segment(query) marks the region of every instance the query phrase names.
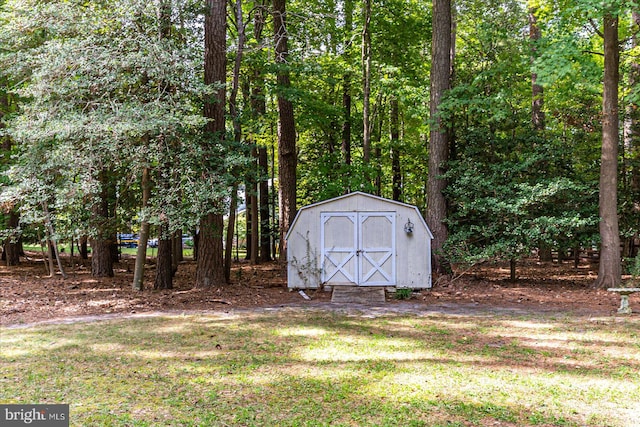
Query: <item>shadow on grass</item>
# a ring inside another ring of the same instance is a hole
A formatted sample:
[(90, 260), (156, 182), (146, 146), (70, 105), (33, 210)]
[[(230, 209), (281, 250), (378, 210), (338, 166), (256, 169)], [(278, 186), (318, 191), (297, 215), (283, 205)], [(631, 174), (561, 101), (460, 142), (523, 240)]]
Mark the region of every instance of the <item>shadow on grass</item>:
[(112, 321), (95, 324), (58, 325), (3, 332), (0, 354), (5, 374), (1, 379), (3, 402), (71, 402), (72, 414), (80, 425), (423, 425), (603, 425), (624, 426), (639, 409), (640, 393), (640, 348), (637, 337), (637, 320), (587, 324), (581, 319), (535, 319), (488, 317), (391, 315), (374, 319), (318, 312), (300, 314), (292, 310), (274, 313), (215, 316), (183, 316)]

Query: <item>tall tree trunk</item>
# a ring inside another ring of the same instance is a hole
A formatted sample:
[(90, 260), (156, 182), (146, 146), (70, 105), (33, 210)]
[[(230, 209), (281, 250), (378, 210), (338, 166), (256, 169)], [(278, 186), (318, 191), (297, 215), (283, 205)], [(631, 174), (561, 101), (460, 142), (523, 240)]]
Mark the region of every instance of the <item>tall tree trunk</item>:
[[(196, 277), (196, 287), (206, 287), (224, 283), (224, 268), (222, 240), (224, 223), (222, 213), (212, 212), (201, 218)], [(226, 2), (222, 0), (207, 0), (207, 12), (205, 18), (205, 85), (224, 84), (226, 80)], [(225, 136), (225, 90), (222, 86), (216, 92), (213, 100), (207, 100), (204, 105), (204, 116), (209, 120), (206, 128), (209, 138), (219, 141), (223, 140)], [(212, 166), (206, 165), (205, 175), (214, 175), (220, 171), (211, 170)]]
[(5, 256), (6, 266), (14, 266), (19, 264), (20, 258), (19, 260), (20, 253), (19, 240), (20, 238), (18, 230), (19, 224), (19, 215), (16, 210), (11, 210), (8, 215), (7, 227), (11, 230), (15, 230), (5, 239), (3, 256)]
[(371, 36), (370, 32), (371, 12), (371, 0), (364, 0), (361, 57), (363, 72), (363, 160), (366, 166), (370, 163), (371, 149), (370, 100), (371, 85)]
[[(251, 217), (250, 225), (251, 229), (251, 240), (250, 245), (252, 249), (251, 254), (249, 258), (251, 265), (255, 265), (258, 263), (259, 243), (259, 220), (258, 197), (258, 188), (256, 180), (252, 179), (252, 190), (249, 196), (249, 204), (248, 209), (250, 209)], [(254, 146), (253, 153), (257, 161), (257, 153)]]
[(259, 197), (260, 231), (260, 259), (263, 263), (271, 260), (271, 246), (270, 221), (269, 202), (268, 169), (268, 156), (266, 147), (258, 147), (258, 160), (260, 177), (259, 186)]
[(85, 235), (80, 237), (78, 243), (79, 248), (79, 253), (82, 260), (88, 260), (89, 258), (88, 242), (89, 242), (88, 236)]
[[(545, 115), (543, 110), (544, 100), (543, 87), (537, 83), (537, 74), (533, 71), (531, 75), (532, 89), (532, 124), (535, 131), (544, 131), (545, 127)], [(537, 6), (530, 6), (529, 11), (529, 38), (532, 48), (532, 53), (531, 61), (533, 62), (537, 56), (537, 48), (536, 43), (541, 39), (541, 31), (537, 23)]]
[(163, 223), (158, 228), (158, 245), (156, 271), (154, 285), (154, 289), (173, 289), (172, 255), (172, 240), (168, 228), (168, 223)]
[[(343, 73), (343, 88), (342, 101), (343, 115), (342, 134), (341, 149), (344, 165), (351, 166), (351, 111), (352, 107), (351, 86), (351, 82), (352, 76), (350, 72)], [(349, 53), (351, 46), (351, 39), (353, 28), (353, 8), (354, 10), (353, 0), (345, 0), (344, 5), (344, 32), (343, 39), (345, 56), (349, 57)], [(349, 192), (351, 188), (345, 188), (345, 193)]]
[[(532, 71), (531, 78), (532, 99), (531, 108), (531, 121), (534, 131), (539, 132), (543, 132), (545, 128), (545, 115), (543, 110), (544, 98), (543, 87), (537, 83), (537, 74)], [(537, 5), (530, 1), (528, 13), (529, 21), (529, 39), (531, 46), (531, 62), (533, 63), (537, 57), (537, 48), (536, 43), (541, 39), (541, 31), (537, 23)], [(539, 249), (539, 260), (545, 262), (552, 261), (552, 248), (547, 244), (541, 243)]]
[[(49, 211), (47, 202), (43, 202), (42, 205), (45, 216), (45, 228), (47, 236), (47, 239), (50, 245), (51, 250), (50, 253), (50, 259), (55, 258), (60, 272), (63, 278), (66, 279), (67, 277), (60, 258), (60, 254), (58, 249), (57, 240), (53, 226), (50, 211)], [(50, 262), (50, 272), (52, 277), (54, 275), (53, 266)]]
[[(226, 234), (224, 252), (225, 252), (224, 261), (224, 270), (225, 280), (228, 284), (230, 281), (231, 271), (233, 250), (234, 232), (236, 220), (238, 200), (238, 185), (233, 185), (231, 192), (227, 229)], [(239, 246), (239, 241), (235, 243)]]
[[(132, 286), (134, 290), (144, 290), (144, 271), (146, 260), (148, 240), (149, 239), (150, 225), (144, 213), (143, 215), (141, 223), (138, 248), (137, 248), (133, 282)], [(148, 205), (151, 194), (150, 172), (148, 167), (145, 167), (142, 172), (141, 184), (142, 190), (142, 207), (143, 211)]]
[(391, 141), (390, 145), (391, 149), (392, 175), (392, 199), (396, 201), (400, 201), (402, 197), (402, 177), (400, 163), (400, 135), (399, 112), (399, 107), (397, 98), (395, 96), (390, 99), (390, 137)]
[(619, 138), (618, 98), (619, 66), (618, 17), (607, 13), (604, 18), (604, 74), (603, 87), (602, 142), (600, 176), (599, 201), (600, 223), (599, 227), (601, 240), (600, 257), (598, 276), (595, 286), (601, 288), (614, 287), (620, 284), (621, 276), (620, 240), (617, 207), (618, 150)]
[(175, 231), (172, 235), (172, 269), (174, 276), (177, 271), (179, 266), (179, 265), (184, 259), (183, 253), (184, 249), (182, 238), (182, 229), (180, 229)]
[(109, 204), (108, 177), (108, 171), (102, 170), (99, 174), (98, 178), (101, 188), (98, 199), (94, 204), (92, 208), (92, 218), (96, 231), (96, 235), (91, 240), (92, 277), (114, 277), (112, 247), (117, 242), (114, 242), (114, 233), (111, 224)]
[[(154, 285), (154, 289), (173, 289), (172, 278), (173, 280), (172, 234), (170, 230), (171, 225), (168, 213), (162, 209), (159, 216), (160, 223), (158, 227), (158, 247), (156, 263), (156, 273)], [(166, 156), (170, 153), (164, 153), (164, 160), (160, 162), (157, 180), (159, 185), (158, 186), (163, 193), (169, 193), (171, 190), (171, 180), (167, 173), (162, 173), (170, 170), (170, 160)]]
[(286, 260), (286, 246), (285, 237), (296, 214), (296, 194), (297, 190), (296, 173), (297, 162), (296, 139), (296, 134), (293, 103), (286, 97), (286, 91), (290, 86), (289, 72), (286, 70), (288, 53), (288, 31), (286, 25), (286, 0), (273, 0), (273, 7), (275, 55), (276, 62), (280, 67), (277, 76), (278, 89), (277, 100), (279, 117), (278, 128), (278, 163), (280, 231), (280, 260)]
[(442, 176), (448, 159), (450, 138), (447, 126), (438, 115), (443, 93), (451, 87), (451, 52), (452, 16), (450, 0), (434, 0), (432, 4), (433, 12), (432, 16), (433, 28), (430, 102), (430, 111), (431, 127), (430, 131), (427, 191), (427, 211), (426, 218), (434, 237), (432, 244), (434, 270), (441, 273), (446, 272), (447, 266), (441, 252), (448, 235), (448, 231), (444, 222), (447, 214), (447, 203), (443, 192), (447, 184)]
[[(199, 252), (197, 266), (196, 287), (208, 287), (226, 283), (224, 268), (224, 263), (222, 255), (223, 251), (222, 238), (224, 225), (223, 216), (212, 212), (200, 221)], [(210, 254), (220, 254), (220, 256), (210, 256)]]
[[(632, 196), (632, 209), (636, 216), (640, 218), (640, 109), (637, 104), (629, 107), (629, 123), (627, 137), (627, 145), (629, 153), (630, 180), (629, 189)], [(640, 29), (640, 11), (635, 10), (632, 12), (633, 30), (632, 47), (636, 48), (640, 45), (639, 38), (637, 33)], [(640, 62), (634, 59), (631, 64), (629, 83), (629, 87), (633, 87), (640, 83)], [(635, 235), (630, 237), (630, 241), (628, 245), (631, 247), (629, 256), (633, 256), (633, 248), (635, 239), (640, 237), (640, 230), (636, 230)]]
[[(257, 151), (259, 203), (259, 219), (260, 223), (259, 230), (259, 238), (260, 244), (259, 259), (264, 262), (271, 260), (271, 236), (269, 202), (269, 190), (268, 179), (269, 175), (268, 164), (268, 154), (265, 146), (258, 146)], [(259, 67), (255, 67), (252, 74), (252, 84), (250, 104), (252, 117), (257, 121), (262, 117), (266, 115), (266, 105), (264, 93), (264, 81), (263, 70)], [(262, 35), (265, 22), (265, 16), (262, 8), (256, 8), (254, 14), (254, 37), (260, 44), (263, 39)]]

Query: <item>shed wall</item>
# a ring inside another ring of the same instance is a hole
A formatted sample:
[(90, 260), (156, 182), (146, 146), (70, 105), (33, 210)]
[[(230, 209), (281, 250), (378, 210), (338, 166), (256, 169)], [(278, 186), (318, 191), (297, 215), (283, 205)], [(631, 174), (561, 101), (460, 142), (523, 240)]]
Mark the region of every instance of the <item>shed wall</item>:
[[(350, 195), (302, 208), (295, 219), (287, 239), (288, 271), (288, 287), (296, 289), (318, 288), (321, 283), (322, 272), (321, 233), (321, 214), (335, 212), (393, 212), (395, 216), (396, 250), (396, 287), (419, 288), (431, 288), (431, 235), (424, 221), (415, 207), (359, 193)], [(414, 225), (414, 233), (406, 233), (403, 228), (409, 219)]]

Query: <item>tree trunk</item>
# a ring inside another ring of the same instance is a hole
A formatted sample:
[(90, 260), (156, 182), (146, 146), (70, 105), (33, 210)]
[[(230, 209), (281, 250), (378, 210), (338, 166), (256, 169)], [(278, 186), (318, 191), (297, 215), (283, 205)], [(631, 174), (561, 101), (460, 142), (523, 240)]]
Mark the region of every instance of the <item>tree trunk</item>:
[[(532, 71), (531, 78), (532, 99), (531, 108), (531, 120), (533, 129), (538, 132), (543, 132), (545, 128), (545, 115), (543, 109), (544, 100), (543, 95), (543, 87), (537, 83), (537, 74)], [(529, 40), (531, 44), (531, 62), (533, 63), (537, 57), (537, 48), (536, 43), (541, 39), (541, 31), (537, 24), (537, 6), (530, 5), (528, 13), (529, 19)], [(549, 262), (553, 260), (552, 255), (552, 249), (548, 244), (541, 243), (539, 249), (538, 253), (540, 261), (545, 262)]]
[(370, 32), (371, 10), (371, 0), (364, 0), (361, 57), (363, 72), (363, 160), (366, 167), (370, 163), (371, 149), (371, 136), (370, 113), (370, 99), (371, 59), (371, 36)]
[[(531, 76), (532, 86), (532, 124), (535, 131), (544, 131), (545, 127), (545, 115), (543, 109), (544, 102), (543, 93), (543, 87), (537, 83), (537, 74), (533, 72)], [(532, 63), (537, 57), (537, 49), (536, 44), (541, 37), (541, 31), (537, 24), (537, 7), (530, 7), (529, 12), (529, 39), (532, 46), (531, 59)]]
[(114, 234), (111, 225), (109, 205), (108, 176), (108, 172), (104, 170), (100, 172), (98, 177), (101, 187), (98, 201), (92, 206), (92, 218), (96, 231), (96, 235), (91, 241), (92, 276), (97, 277), (114, 277), (112, 248), (115, 243), (114, 238)]
[[(640, 109), (637, 104), (628, 106), (629, 114), (629, 123), (627, 137), (627, 145), (629, 153), (630, 181), (629, 188), (632, 199), (632, 210), (635, 214), (637, 218), (640, 218)], [(637, 60), (633, 60), (630, 65), (629, 87), (635, 87), (640, 81), (640, 62)], [(640, 29), (640, 11), (633, 10), (632, 14), (633, 28), (632, 47), (637, 49), (640, 44), (637, 31)], [(634, 242), (640, 235), (640, 230), (636, 230), (635, 234), (629, 237), (630, 257), (634, 257)]]
[(427, 191), (427, 211), (426, 218), (434, 237), (432, 244), (433, 264), (435, 272), (444, 273), (447, 269), (447, 265), (441, 253), (444, 244), (449, 233), (444, 222), (447, 214), (447, 203), (443, 192), (447, 184), (442, 176), (448, 159), (450, 138), (447, 126), (438, 116), (439, 108), (444, 92), (450, 88), (451, 82), (451, 35), (452, 31), (451, 8), (450, 0), (433, 0), (433, 31), (431, 77), (430, 114), (431, 125), (430, 134)]
[[(196, 274), (196, 287), (206, 287), (225, 283), (222, 239), (224, 223), (222, 213), (212, 212), (205, 215), (200, 221), (200, 233), (198, 247)], [(226, 79), (226, 2), (222, 0), (207, 0), (207, 12), (205, 18), (205, 85), (225, 84)], [(224, 87), (216, 89), (215, 96), (204, 103), (204, 116), (209, 120), (206, 128), (209, 138), (219, 141), (223, 141), (225, 136), (225, 103), (226, 95)], [(204, 173), (213, 175), (221, 173), (208, 165)]]
[(169, 233), (167, 224), (163, 224), (158, 227), (158, 245), (156, 271), (154, 285), (154, 289), (173, 289), (172, 248), (172, 241), (171, 236)]
[[(144, 286), (144, 270), (146, 261), (147, 247), (150, 229), (150, 225), (143, 213), (140, 230), (138, 248), (137, 248), (133, 282), (132, 286), (134, 290), (143, 290)], [(151, 194), (150, 172), (148, 167), (145, 167), (142, 172), (141, 186), (142, 188), (142, 209), (144, 210), (148, 205)]]
[(259, 184), (260, 224), (260, 259), (263, 263), (271, 260), (271, 252), (270, 247), (271, 243), (270, 226), (269, 197), (269, 189), (267, 177), (268, 175), (268, 164), (267, 151), (266, 147), (258, 147), (258, 159), (260, 178)]
[(20, 238), (18, 230), (19, 224), (19, 215), (16, 210), (9, 211), (7, 226), (10, 230), (15, 230), (6, 239), (4, 243), (4, 249), (3, 253), (7, 266), (14, 266), (19, 264), (20, 260), (20, 255), (19, 240)]
[(198, 257), (197, 266), (196, 287), (209, 287), (226, 283), (225, 277), (222, 240), (224, 224), (223, 215), (212, 213), (204, 217), (200, 222), (200, 231)]
[(615, 287), (621, 283), (620, 240), (617, 207), (617, 174), (619, 134), (618, 101), (619, 65), (618, 17), (607, 14), (604, 18), (604, 72), (603, 89), (602, 142), (600, 176), (599, 199), (600, 225), (599, 223), (601, 243), (598, 277), (595, 286), (600, 288)]
[(84, 235), (79, 238), (78, 244), (78, 248), (80, 256), (82, 260), (88, 260), (89, 258), (88, 242), (89, 242), (88, 236)]
[(390, 145), (391, 149), (392, 175), (392, 199), (396, 201), (401, 201), (402, 197), (402, 177), (400, 163), (400, 135), (399, 112), (399, 107), (397, 98), (395, 96), (390, 99), (390, 137), (391, 141)]
[(174, 276), (178, 269), (180, 263), (184, 260), (183, 253), (184, 248), (182, 238), (182, 228), (174, 232), (172, 236), (172, 269)]
[(251, 227), (251, 245), (252, 249), (251, 253), (250, 260), (251, 265), (255, 265), (258, 263), (259, 241), (259, 213), (258, 204), (257, 185), (254, 180), (253, 185), (254, 186), (252, 194), (249, 197), (250, 201), (251, 219), (250, 225)]
[(286, 24), (286, 0), (273, 0), (273, 7), (275, 55), (276, 63), (281, 67), (278, 72), (277, 77), (278, 90), (277, 99), (279, 117), (278, 128), (278, 163), (280, 231), (280, 260), (286, 260), (286, 246), (285, 237), (296, 214), (296, 193), (297, 189), (296, 174), (297, 161), (296, 140), (296, 134), (293, 105), (286, 95), (286, 91), (290, 86), (289, 72), (285, 69), (287, 65), (288, 49), (288, 34)]
[(238, 195), (237, 197), (238, 189), (237, 185), (233, 185), (231, 192), (231, 200), (229, 209), (228, 222), (224, 250), (225, 254), (224, 259), (224, 274), (225, 280), (228, 284), (230, 280), (232, 261), (232, 256), (235, 222), (236, 222)]
[[(342, 100), (343, 116), (341, 150), (344, 164), (347, 166), (351, 166), (351, 111), (352, 107), (351, 86), (352, 75), (349, 71), (343, 75), (343, 89)], [(345, 22), (343, 39), (345, 56), (349, 57), (349, 51), (351, 47), (351, 39), (353, 28), (353, 8), (354, 10), (353, 0), (345, 0), (344, 5), (344, 18)], [(345, 188), (345, 193), (349, 192), (351, 188)]]

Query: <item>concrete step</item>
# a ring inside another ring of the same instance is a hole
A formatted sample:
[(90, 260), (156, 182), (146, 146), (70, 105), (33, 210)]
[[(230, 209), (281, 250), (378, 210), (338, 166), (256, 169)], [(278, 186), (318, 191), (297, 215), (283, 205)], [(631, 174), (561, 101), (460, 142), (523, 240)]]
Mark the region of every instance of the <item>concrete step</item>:
[(334, 286), (333, 288), (331, 301), (335, 303), (369, 304), (369, 305), (385, 303), (385, 287), (371, 287), (349, 286)]

